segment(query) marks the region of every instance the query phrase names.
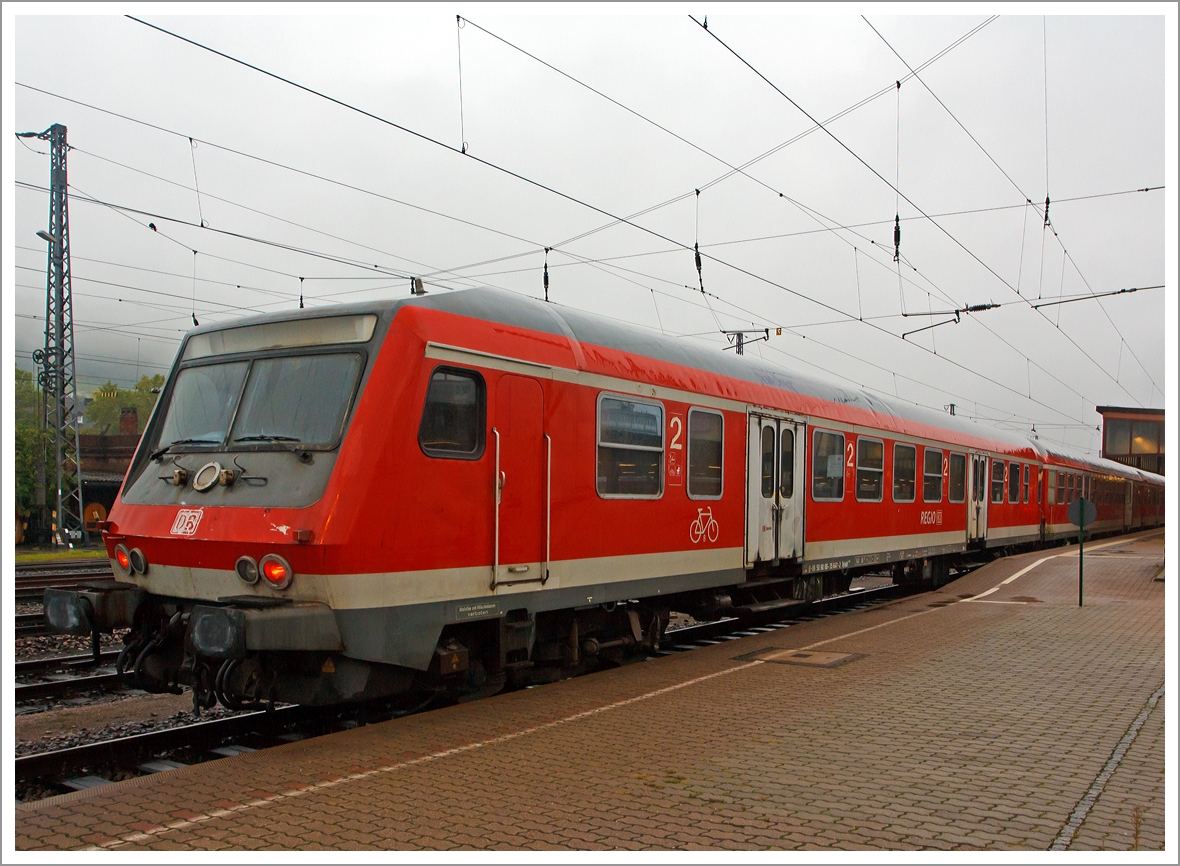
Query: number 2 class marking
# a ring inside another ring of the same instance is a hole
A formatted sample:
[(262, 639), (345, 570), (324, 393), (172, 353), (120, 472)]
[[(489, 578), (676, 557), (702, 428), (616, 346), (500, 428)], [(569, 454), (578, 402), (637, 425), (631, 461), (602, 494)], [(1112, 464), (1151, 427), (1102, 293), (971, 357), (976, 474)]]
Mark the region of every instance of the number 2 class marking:
[(854, 456), (854, 447), (852, 443), (847, 444), (847, 463), (846, 465), (850, 468), (854, 466), (853, 460)]
[(669, 449), (682, 450), (683, 446), (680, 440), (683, 430), (683, 422), (681, 418), (677, 416), (672, 416), (669, 422), (674, 431), (672, 440)]

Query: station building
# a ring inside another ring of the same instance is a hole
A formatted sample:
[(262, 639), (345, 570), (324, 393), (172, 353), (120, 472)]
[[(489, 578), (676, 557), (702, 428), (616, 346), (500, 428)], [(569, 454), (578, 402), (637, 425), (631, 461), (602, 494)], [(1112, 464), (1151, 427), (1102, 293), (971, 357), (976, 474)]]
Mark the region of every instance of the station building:
[(1165, 474), (1164, 439), (1165, 410), (1159, 409), (1106, 406), (1097, 406), (1096, 410), (1103, 418), (1101, 456), (1116, 462), (1161, 475)]

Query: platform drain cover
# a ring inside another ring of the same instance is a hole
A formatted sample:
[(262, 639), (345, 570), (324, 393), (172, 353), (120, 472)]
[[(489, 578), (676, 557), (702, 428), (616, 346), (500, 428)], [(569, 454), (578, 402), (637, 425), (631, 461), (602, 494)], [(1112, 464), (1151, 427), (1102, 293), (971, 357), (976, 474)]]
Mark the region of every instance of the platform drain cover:
[(863, 654), (822, 652), (806, 650), (778, 649), (770, 648), (742, 656), (742, 660), (757, 660), (782, 664), (788, 664), (818, 667), (835, 667), (864, 657)]

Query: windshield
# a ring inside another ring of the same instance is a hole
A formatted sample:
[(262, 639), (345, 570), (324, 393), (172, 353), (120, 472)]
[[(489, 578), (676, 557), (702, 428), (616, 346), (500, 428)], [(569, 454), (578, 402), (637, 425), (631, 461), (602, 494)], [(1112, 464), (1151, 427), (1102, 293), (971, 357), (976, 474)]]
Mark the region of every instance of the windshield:
[(267, 439), (297, 441), (304, 445), (331, 445), (337, 437), (360, 366), (360, 356), (356, 354), (336, 354), (263, 359), (254, 362), (233, 430), (233, 441), (263, 441)]
[(298, 443), (302, 446), (332, 447), (336, 442), (362, 365), (361, 354), (347, 353), (265, 358), (184, 368), (178, 375), (157, 445), (162, 448), (173, 444), (203, 446), (242, 443)]
[(191, 444), (220, 444), (225, 438), (233, 411), (249, 366), (249, 361), (186, 368), (180, 372), (173, 390), (168, 413), (161, 431), (159, 443), (161, 447), (182, 440), (196, 440)]

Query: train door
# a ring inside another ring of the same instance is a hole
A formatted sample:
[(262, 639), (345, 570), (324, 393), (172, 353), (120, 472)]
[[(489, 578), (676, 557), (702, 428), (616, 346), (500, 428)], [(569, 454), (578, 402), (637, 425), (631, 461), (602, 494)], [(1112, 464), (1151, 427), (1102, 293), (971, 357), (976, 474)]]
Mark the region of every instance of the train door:
[(1132, 526), (1133, 516), (1133, 482), (1127, 481), (1124, 488), (1124, 528), (1128, 529)]
[(987, 480), (989, 461), (986, 455), (972, 452), (968, 455), (970, 472), (967, 521), (967, 541), (970, 542), (986, 538), (988, 490)]
[(806, 439), (805, 425), (781, 419), (778, 425), (778, 505), (777, 557), (782, 560), (802, 559), (803, 547), (804, 455)]
[(548, 438), (544, 432), (544, 399), (540, 383), (533, 379), (515, 375), (503, 375), (498, 382), (492, 436), (497, 472), (495, 499), (495, 543), (492, 588), (544, 581), (547, 555), (548, 503)]
[(801, 557), (803, 552), (803, 509), (804, 425), (788, 420), (759, 415), (749, 415), (746, 565), (751, 566), (757, 562), (776, 562), (780, 560)]

